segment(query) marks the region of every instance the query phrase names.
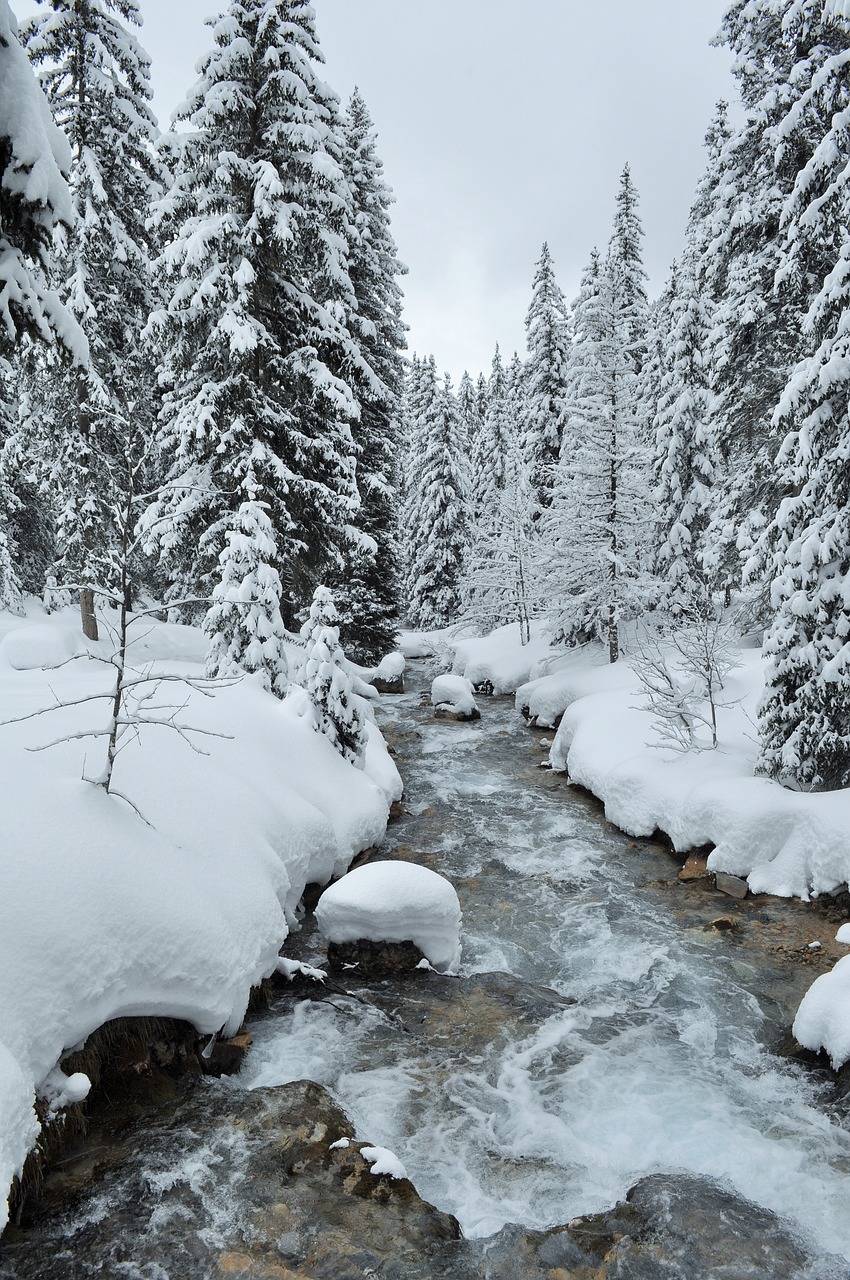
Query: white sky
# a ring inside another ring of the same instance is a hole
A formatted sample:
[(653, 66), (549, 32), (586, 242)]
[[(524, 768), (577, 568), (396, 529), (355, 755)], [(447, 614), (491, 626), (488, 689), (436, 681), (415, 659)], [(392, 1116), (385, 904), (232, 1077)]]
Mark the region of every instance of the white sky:
[[(411, 349), (436, 355), (438, 366), (458, 374), (488, 369), (495, 344), (524, 353), (524, 323), (535, 260), (547, 238), (563, 290), (571, 300), (593, 244), (606, 244), (620, 172), (628, 160), (639, 192), (651, 292), (660, 290), (673, 255), (679, 253), (689, 204), (703, 163), (702, 142), (716, 99), (733, 95), (727, 51), (709, 48), (728, 0), (452, 0), (314, 0), (327, 80), (345, 100), (357, 83), (375, 119), (386, 175), (397, 196), (393, 226), (401, 257), (411, 270), (404, 283)], [(141, 40), (152, 57), (157, 114), (163, 127), (194, 79), (194, 64), (211, 43), (202, 19), (223, 7), (214, 0), (140, 0), (145, 22)], [(11, 0), (19, 16), (31, 9), (31, 0)]]

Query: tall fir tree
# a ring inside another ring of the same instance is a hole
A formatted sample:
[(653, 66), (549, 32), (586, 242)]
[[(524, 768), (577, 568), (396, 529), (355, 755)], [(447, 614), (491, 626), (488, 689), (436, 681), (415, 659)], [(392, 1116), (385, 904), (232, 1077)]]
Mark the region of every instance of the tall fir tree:
[(53, 361), (42, 362), (34, 375), (30, 410), (50, 432), (52, 461), (46, 484), (56, 503), (57, 567), (61, 576), (86, 588), (82, 596), (84, 628), (96, 634), (90, 589), (114, 584), (113, 559), (120, 543), (116, 512), (122, 508), (127, 449), (141, 454), (150, 440), (153, 402), (151, 371), (140, 354), (140, 335), (153, 301), (147, 214), (161, 174), (153, 156), (157, 127), (151, 110), (150, 61), (128, 27), (141, 25), (137, 0), (42, 0), (42, 9), (25, 27), (28, 52), (36, 65), (56, 122), (72, 144), (70, 183), (76, 216), (74, 227), (57, 258), (53, 275), (60, 295), (89, 338), (90, 361), (84, 371), (72, 371)]
[(792, 161), (800, 165), (782, 212), (784, 256), (779, 275), (794, 279), (821, 263), (820, 287), (802, 326), (808, 353), (792, 371), (775, 416), (776, 427), (786, 432), (779, 456), (779, 470), (786, 493), (751, 562), (751, 573), (767, 562), (775, 617), (763, 646), (768, 657), (767, 685), (760, 708), (761, 754), (758, 771), (805, 790), (845, 788), (850, 784), (850, 397), (850, 248), (846, 233), (850, 211), (850, 21), (841, 7), (789, 0), (782, 5), (782, 29), (789, 69), (786, 111), (774, 134), (778, 166)]
[(544, 508), (549, 504), (555, 466), (559, 458), (568, 412), (568, 391), (571, 327), (569, 308), (557, 283), (548, 244), (544, 242), (540, 258), (536, 265), (532, 288), (532, 298), (525, 320), (528, 355), (526, 365), (526, 394), (521, 423), (524, 452), (537, 507)]
[(20, 609), (22, 582), (20, 524), (23, 508), (19, 491), (23, 466), (15, 424), (17, 416), (16, 372), (10, 359), (24, 337), (58, 347), (66, 361), (81, 369), (88, 360), (87, 342), (77, 323), (48, 285), (53, 238), (60, 229), (72, 226), (74, 214), (66, 179), (71, 163), (71, 152), (65, 137), (50, 121), (50, 114), (19, 38), (17, 25), (6, 0), (0, 0), (0, 608)]
[(417, 461), (416, 490), (417, 543), (411, 570), (408, 615), (413, 625), (426, 629), (443, 627), (456, 620), (461, 611), (460, 578), (467, 541), (466, 512), (466, 495), (464, 491), (460, 416), (449, 378), (446, 374), (441, 386), (437, 380), (432, 359), (420, 384), (418, 436), (423, 450)]
[(325, 735), (342, 757), (357, 768), (364, 768), (368, 731), (362, 706), (355, 692), (339, 640), (338, 617), (332, 596), (328, 588), (320, 586), (315, 589), (308, 616), (300, 631), (306, 648), (302, 679), (313, 706), (314, 728)]
[(405, 328), (402, 319), (402, 293), (397, 279), (407, 270), (400, 264), (390, 227), (390, 210), (394, 197), (384, 178), (374, 126), (362, 96), (355, 89), (344, 119), (343, 167), (351, 193), (352, 217), (349, 233), (349, 270), (356, 306), (350, 323), (370, 374), (356, 378), (354, 388), (360, 412), (356, 428), (357, 480), (361, 505), (352, 522), (342, 572), (332, 579), (342, 642), (350, 658), (365, 664), (375, 663), (395, 646), (399, 619), (399, 553), (396, 535), (397, 499), (393, 473), (401, 441), (399, 422)]
[(657, 488), (658, 522), (656, 528), (655, 572), (663, 585), (664, 596), (675, 614), (684, 611), (705, 582), (704, 541), (712, 509), (713, 490), (717, 475), (717, 458), (710, 425), (710, 398), (708, 368), (704, 353), (708, 339), (709, 314), (687, 263), (684, 268), (675, 271), (669, 299), (669, 336), (663, 356), (655, 430), (654, 470)]
[(167, 305), (153, 314), (148, 330), (159, 351), (164, 400), (160, 418), (159, 449), (169, 465), (164, 490), (145, 516), (149, 547), (158, 550), (170, 578), (166, 600), (210, 596), (220, 574), (220, 558), (244, 501), (263, 503), (274, 533), (274, 568), (282, 582), (282, 614), (290, 626), (318, 578), (340, 566), (347, 529), (358, 510), (351, 422), (359, 415), (352, 382), (373, 376), (346, 323), (357, 307), (348, 268), (346, 230), (352, 218), (350, 193), (342, 168), (342, 143), (336, 98), (317, 73), (320, 60), (313, 9), (303, 0), (231, 0), (221, 18), (212, 22), (215, 46), (199, 63), (200, 78), (179, 111), (189, 130), (177, 147), (174, 182), (155, 212), (167, 244), (160, 261), (169, 289)]

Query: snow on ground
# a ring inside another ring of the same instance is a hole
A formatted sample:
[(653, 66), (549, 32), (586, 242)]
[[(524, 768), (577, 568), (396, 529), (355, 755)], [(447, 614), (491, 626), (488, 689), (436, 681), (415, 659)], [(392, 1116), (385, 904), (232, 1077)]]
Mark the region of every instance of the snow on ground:
[(546, 623), (538, 620), (531, 623), (531, 640), (527, 645), (522, 643), (519, 625), (515, 623), (498, 628), (489, 635), (481, 637), (457, 637), (448, 641), (447, 646), (453, 672), (466, 677), (477, 688), (486, 684), (492, 686), (492, 692), (497, 695), (512, 693), (535, 674), (540, 665), (557, 656), (546, 634)]
[[(355, 853), (383, 838), (390, 801), (401, 795), (401, 781), (375, 725), (370, 725), (365, 771), (352, 768), (312, 726), (306, 697), (300, 689), (281, 703), (248, 678), (204, 696), (183, 683), (164, 683), (156, 700), (182, 704), (179, 721), (218, 736), (196, 737), (197, 754), (171, 730), (147, 725), (118, 755), (113, 783), (142, 811), (82, 779), (101, 770), (105, 748), (102, 735), (38, 749), (69, 732), (102, 727), (107, 715), (105, 700), (0, 727), (0, 792), (4, 833), (0, 858), (0, 1184), (6, 1188), (39, 1134), (32, 1101), (37, 1090), (50, 1095), (55, 1105), (81, 1090), (54, 1070), (61, 1056), (105, 1021), (122, 1016), (155, 1015), (185, 1018), (202, 1033), (239, 1028), (251, 986), (274, 970), (305, 882), (325, 882), (344, 871)], [(32, 601), (26, 619), (0, 613), (0, 721), (108, 688), (110, 669), (88, 657), (72, 658), (81, 648), (74, 610), (49, 617)], [(203, 675), (204, 639), (193, 629), (145, 620), (134, 626), (133, 660), (160, 674)], [(109, 639), (87, 649), (108, 653)]]
[[(839, 960), (830, 972), (819, 976), (812, 985), (800, 1004), (792, 1029), (794, 1037), (806, 1048), (816, 1051), (823, 1049), (829, 1056), (833, 1066), (837, 1070), (850, 1059), (850, 954)], [(836, 935), (838, 941), (850, 946), (850, 925), (843, 925)]]
[(329, 942), (344, 943), (365, 939), (394, 942), (412, 941), (434, 968), (441, 972), (456, 972), (460, 962), (461, 949), (460, 942), (461, 912), (456, 890), (446, 878), (423, 866), (402, 862), (382, 861), (367, 864), (350, 872), (324, 891), (316, 908), (316, 919), (322, 933)]
[(429, 631), (402, 630), (399, 645), (400, 652), (407, 659), (434, 657), (444, 657), (455, 640), (460, 637), (473, 634), (474, 628), (463, 624), (456, 624), (445, 628)]
[(441, 674), (432, 681), (430, 697), (432, 705), (463, 715), (471, 716), (478, 711), (472, 684), (466, 677), (450, 674)]

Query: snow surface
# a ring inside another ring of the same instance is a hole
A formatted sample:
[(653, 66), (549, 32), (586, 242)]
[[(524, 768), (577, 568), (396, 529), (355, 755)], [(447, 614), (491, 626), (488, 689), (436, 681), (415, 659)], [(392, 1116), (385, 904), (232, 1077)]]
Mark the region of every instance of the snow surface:
[[(803, 1047), (816, 1051), (824, 1050), (829, 1056), (833, 1067), (837, 1070), (850, 1060), (850, 956), (845, 956), (834, 965), (831, 971), (818, 977), (811, 986), (801, 1002), (792, 1029), (794, 1036)], [(836, 936), (837, 941), (850, 946), (850, 924), (841, 926)]]
[(460, 942), (461, 912), (457, 894), (448, 879), (425, 867), (404, 862), (382, 861), (367, 864), (350, 872), (325, 890), (318, 902), (315, 914), (320, 930), (328, 941), (342, 943), (364, 939), (393, 942), (412, 941), (438, 972), (456, 972), (460, 962), (461, 949)]
[(384, 656), (374, 671), (374, 675), (379, 678), (388, 681), (399, 678), (404, 673), (406, 662), (404, 655), (400, 652), (394, 652)]
[(376, 1146), (365, 1146), (360, 1149), (361, 1156), (371, 1165), (370, 1172), (374, 1175), (387, 1175), (395, 1179), (405, 1179), (409, 1176), (403, 1164), (393, 1152), (384, 1147)]
[(446, 628), (429, 631), (420, 631), (402, 630), (398, 649), (406, 659), (412, 659), (436, 656), (444, 657), (452, 644), (458, 637), (471, 633), (472, 627), (456, 624)]
[(522, 644), (518, 623), (504, 626), (483, 637), (454, 638), (446, 642), (453, 672), (465, 676), (476, 688), (486, 683), (492, 686), (492, 692), (496, 695), (514, 693), (520, 685), (529, 680), (535, 668), (556, 656), (547, 636), (545, 621), (539, 620), (531, 622), (531, 641), (526, 645)]
[[(0, 726), (0, 771), (4, 836), (0, 853), (0, 1183), (7, 1187), (38, 1136), (33, 1096), (77, 1097), (84, 1082), (54, 1072), (63, 1052), (82, 1043), (102, 1023), (121, 1016), (156, 1015), (187, 1019), (203, 1034), (235, 1031), (243, 1019), (251, 986), (274, 971), (305, 883), (327, 881), (343, 872), (358, 851), (383, 839), (390, 802), (401, 794), (401, 782), (378, 729), (370, 723), (365, 771), (348, 765), (313, 727), (301, 690), (280, 702), (250, 677), (205, 696), (182, 683), (161, 685), (159, 700), (187, 701), (179, 720), (218, 736), (198, 738), (201, 756), (167, 728), (147, 726), (118, 755), (113, 783), (140, 809), (145, 822), (127, 802), (82, 779), (102, 768), (103, 738), (89, 737), (38, 750), (59, 736), (103, 725), (107, 713), (104, 701)], [(0, 613), (0, 703), (4, 720), (109, 688), (110, 668), (83, 657), (46, 672), (33, 666), (33, 658), (54, 660), (68, 652), (76, 614), (66, 609), (47, 620), (41, 605), (31, 602), (24, 620)], [(160, 674), (202, 677), (203, 639), (195, 631), (149, 620), (133, 625), (133, 660)], [(87, 646), (91, 654), (109, 654), (109, 638)]]
[(436, 677), (433, 681), (431, 687), (431, 702), (435, 707), (446, 708), (456, 713), (470, 715), (477, 710), (472, 683), (464, 677), (451, 674), (444, 674)]

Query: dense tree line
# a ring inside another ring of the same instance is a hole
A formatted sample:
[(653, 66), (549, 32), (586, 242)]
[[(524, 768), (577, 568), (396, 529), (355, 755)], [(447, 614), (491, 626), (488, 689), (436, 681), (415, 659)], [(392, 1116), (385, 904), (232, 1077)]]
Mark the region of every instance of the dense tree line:
[[(760, 710), (761, 772), (789, 785), (819, 790), (850, 785), (850, 188), (850, 21), (843, 0), (733, 0), (718, 38), (733, 52), (738, 111), (719, 104), (706, 136), (706, 168), (695, 193), (682, 253), (657, 301), (648, 303), (637, 195), (628, 167), (621, 176), (609, 244), (592, 253), (572, 307), (564, 302), (547, 244), (534, 271), (526, 358), (505, 367), (498, 351), (488, 380), (464, 375), (456, 405), (464, 433), (445, 438), (441, 483), (436, 487), (411, 468), (406, 510), (419, 513), (413, 532), (423, 570), (406, 580), (407, 613), (416, 625), (445, 626), (460, 616), (484, 625), (516, 620), (526, 635), (529, 616), (545, 617), (554, 636), (573, 643), (599, 637), (615, 662), (624, 619), (664, 617), (668, 626), (733, 601), (737, 626), (764, 634), (768, 681)], [(413, 365), (404, 405), (408, 436), (418, 457), (428, 447), (436, 405), (451, 395), (426, 360)], [(439, 512), (439, 498), (451, 485), (468, 499), (450, 531)], [(421, 551), (421, 541), (448, 538), (452, 555)], [(465, 518), (470, 531), (463, 554), (455, 552), (455, 530)]]
[[(138, 0), (42, 0), (39, 12), (19, 28), (4, 0), (0, 16), (0, 606), (18, 609), (23, 591), (41, 593), (47, 581), (79, 591), (86, 632), (96, 637), (98, 599), (113, 598), (128, 556), (132, 596), (163, 602), (178, 617), (202, 622), (210, 640), (209, 673), (252, 670), (277, 694), (287, 687), (286, 650), (320, 585), (336, 589), (342, 643), (357, 660), (372, 663), (393, 646), (399, 611), (395, 478), (404, 338), (398, 261), (388, 219), (391, 204), (367, 107), (358, 92), (345, 108), (324, 79), (313, 8), (304, 0), (230, 0), (210, 23), (211, 44), (172, 130), (161, 135), (151, 110), (150, 63), (135, 34), (141, 22)], [(132, 538), (120, 536), (132, 512)]]

